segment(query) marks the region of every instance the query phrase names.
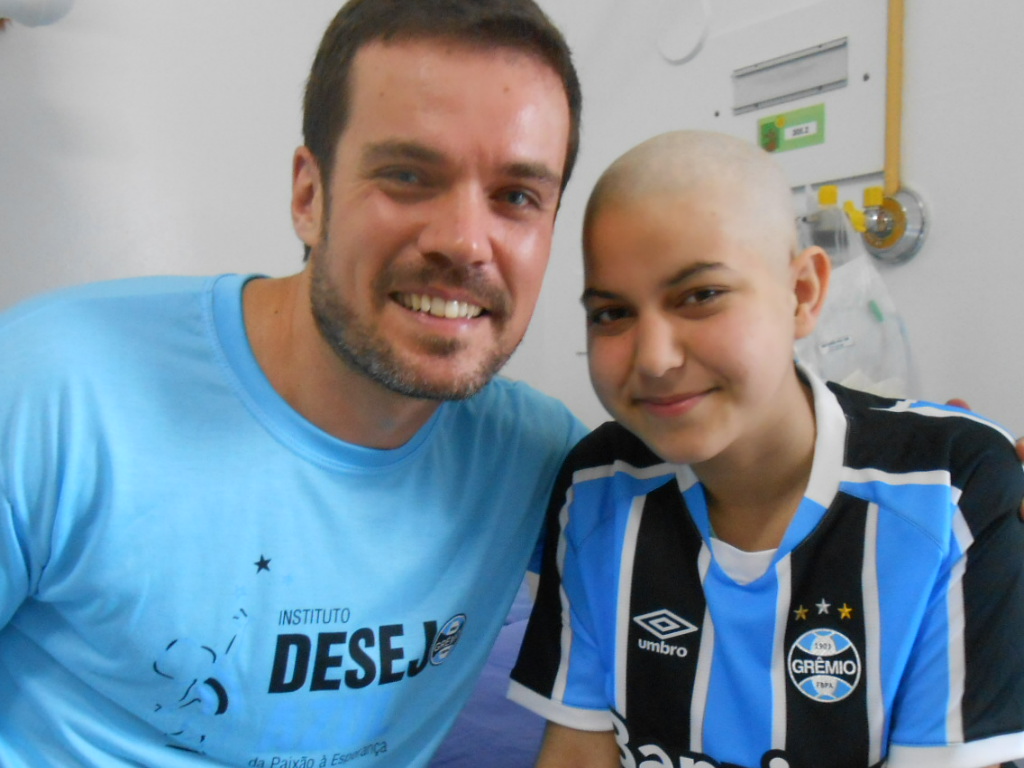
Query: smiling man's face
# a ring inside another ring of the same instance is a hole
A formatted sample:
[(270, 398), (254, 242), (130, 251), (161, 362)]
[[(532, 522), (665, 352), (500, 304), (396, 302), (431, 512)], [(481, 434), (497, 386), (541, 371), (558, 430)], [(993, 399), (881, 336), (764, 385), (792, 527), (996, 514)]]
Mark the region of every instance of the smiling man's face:
[(509, 49), (480, 49), (436, 39), (369, 44), (357, 54), (351, 75), (350, 119), (339, 140), (321, 234), (310, 244), (311, 301), (320, 332), (342, 361), (394, 392), (417, 398), (452, 399), (470, 396), (491, 379), (521, 341), (537, 300), (549, 255), (569, 132), (568, 102), (559, 76), (536, 57)]

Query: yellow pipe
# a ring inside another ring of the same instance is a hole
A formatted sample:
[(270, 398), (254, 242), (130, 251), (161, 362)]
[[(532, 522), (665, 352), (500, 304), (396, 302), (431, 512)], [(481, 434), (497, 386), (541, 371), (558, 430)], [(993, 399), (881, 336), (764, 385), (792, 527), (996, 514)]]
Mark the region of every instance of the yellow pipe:
[(902, 106), (904, 50), (904, 0), (889, 0), (888, 5), (887, 69), (885, 132), (884, 186), (884, 194), (890, 197), (900, 190), (901, 184), (900, 172), (901, 158)]

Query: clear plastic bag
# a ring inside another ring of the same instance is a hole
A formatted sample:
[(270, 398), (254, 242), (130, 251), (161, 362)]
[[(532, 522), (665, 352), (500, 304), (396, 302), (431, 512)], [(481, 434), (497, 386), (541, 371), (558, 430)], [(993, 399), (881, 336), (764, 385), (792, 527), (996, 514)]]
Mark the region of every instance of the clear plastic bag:
[(822, 314), (813, 333), (795, 344), (797, 358), (823, 378), (858, 389), (889, 397), (907, 398), (914, 389), (910, 348), (904, 324), (872, 259), (863, 248), (843, 212), (837, 206), (826, 206), (801, 219), (801, 246), (820, 245), (828, 252), (833, 261), (831, 284)]

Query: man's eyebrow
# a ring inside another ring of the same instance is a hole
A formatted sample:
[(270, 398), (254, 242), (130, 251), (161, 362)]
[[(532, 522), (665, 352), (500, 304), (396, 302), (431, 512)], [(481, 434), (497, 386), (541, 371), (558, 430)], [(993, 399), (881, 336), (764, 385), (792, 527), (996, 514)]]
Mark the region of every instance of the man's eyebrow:
[(522, 161), (507, 164), (503, 168), (504, 173), (515, 178), (538, 181), (542, 183), (560, 187), (562, 179), (561, 175), (542, 162), (534, 162)]
[(406, 160), (422, 162), (430, 164), (441, 164), (445, 158), (443, 154), (422, 144), (415, 142), (396, 140), (386, 140), (370, 144), (362, 150), (361, 159), (364, 164), (371, 164), (399, 160)]
[[(663, 287), (668, 288), (672, 287), (704, 272), (727, 268), (725, 264), (718, 262), (700, 262), (690, 265), (678, 271), (663, 282)], [(621, 296), (613, 291), (589, 287), (584, 290), (580, 300), (584, 304), (589, 300), (597, 299), (616, 300)]]
[[(415, 161), (435, 165), (442, 165), (446, 160), (446, 156), (441, 152), (417, 142), (394, 139), (369, 144), (363, 151), (361, 159), (364, 164), (371, 164), (401, 160)], [(533, 180), (560, 187), (562, 175), (541, 162), (519, 161), (508, 163), (502, 167), (502, 172), (509, 176), (525, 180)]]

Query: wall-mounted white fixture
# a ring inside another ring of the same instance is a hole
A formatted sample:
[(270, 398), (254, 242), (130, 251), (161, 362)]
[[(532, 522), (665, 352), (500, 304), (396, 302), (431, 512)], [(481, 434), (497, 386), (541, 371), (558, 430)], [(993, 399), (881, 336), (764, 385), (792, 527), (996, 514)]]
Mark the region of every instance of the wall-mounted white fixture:
[(864, 191), (863, 211), (848, 200), (843, 207), (854, 229), (861, 234), (866, 250), (879, 260), (891, 264), (902, 264), (917, 254), (924, 243), (928, 230), (927, 212), (922, 198), (902, 184), (901, 173), (902, 133), (903, 51), (905, 14), (904, 0), (888, 0), (888, 19), (884, 186), (870, 187)]
[(75, 0), (0, 0), (0, 19), (7, 18), (24, 25), (32, 27), (51, 24), (65, 16), (70, 10)]
[(732, 74), (734, 101), (734, 114), (738, 115), (786, 102), (820, 94), (834, 89), (846, 87), (848, 83), (848, 39), (844, 37), (735, 70)]
[(663, 57), (672, 64), (682, 64), (694, 58), (701, 50), (708, 36), (710, 11), (709, 0), (666, 0), (666, 6), (664, 10), (664, 25), (659, 33), (658, 46)]
[(864, 211), (858, 210), (854, 204), (848, 201), (844, 207), (855, 229), (861, 233), (866, 249), (879, 260), (892, 264), (900, 264), (912, 258), (920, 249), (926, 237), (928, 220), (922, 199), (910, 189), (903, 187), (891, 195), (885, 195), (883, 187), (868, 187), (864, 193)]
[[(920, 196), (903, 185), (901, 177), (903, 76), (904, 48), (905, 0), (889, 0), (888, 11), (886, 123), (884, 187), (870, 187), (864, 191), (864, 210), (862, 216), (849, 215), (861, 233), (866, 248), (874, 257), (891, 264), (901, 264), (912, 258), (922, 247), (929, 228), (924, 203)], [(847, 211), (855, 210), (855, 206), (848, 202)]]

